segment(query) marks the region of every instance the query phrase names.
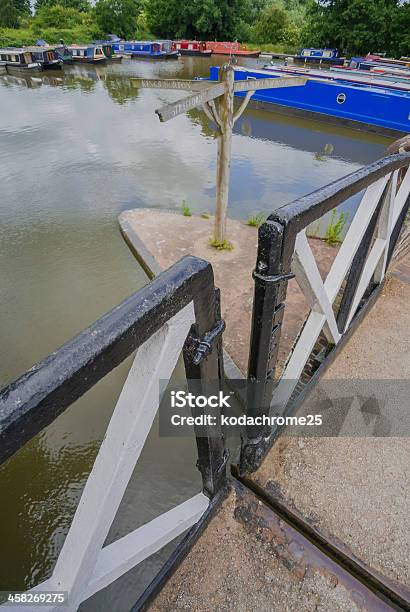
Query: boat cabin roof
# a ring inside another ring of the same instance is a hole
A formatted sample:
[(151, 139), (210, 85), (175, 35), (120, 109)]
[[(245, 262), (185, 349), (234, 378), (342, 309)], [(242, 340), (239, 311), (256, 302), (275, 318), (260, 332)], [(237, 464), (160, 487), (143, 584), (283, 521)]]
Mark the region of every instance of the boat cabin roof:
[(27, 50), (23, 48), (9, 47), (5, 48), (0, 48), (0, 53), (13, 54), (22, 54), (26, 52), (27, 52)]
[(72, 49), (80, 49), (97, 48), (101, 48), (102, 46), (101, 44), (93, 43), (89, 43), (91, 44), (86, 44), (80, 45), (76, 44), (68, 45), (67, 48)]
[(54, 46), (46, 46), (48, 47), (42, 46), (33, 46), (29, 47), (25, 47), (24, 50), (30, 52), (35, 53), (51, 51), (54, 51), (56, 47)]
[(337, 53), (338, 51), (337, 49), (333, 48), (326, 48), (328, 47), (320, 48), (315, 48), (305, 47), (301, 50), (304, 51), (321, 51), (319, 52), (328, 51), (332, 51), (333, 53)]

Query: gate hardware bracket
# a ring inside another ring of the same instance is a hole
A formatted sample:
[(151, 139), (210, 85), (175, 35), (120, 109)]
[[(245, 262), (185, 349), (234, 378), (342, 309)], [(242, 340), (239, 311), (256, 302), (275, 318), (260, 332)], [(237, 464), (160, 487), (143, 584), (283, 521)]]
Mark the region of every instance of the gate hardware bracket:
[(278, 283), (289, 280), (295, 277), (295, 274), (291, 273), (277, 275), (273, 275), (269, 276), (269, 275), (264, 276), (254, 270), (252, 274), (253, 279), (255, 280), (273, 284)]
[(188, 338), (188, 343), (189, 349), (192, 354), (192, 361), (195, 365), (199, 365), (212, 351), (214, 345), (225, 329), (225, 322), (222, 318), (213, 328), (205, 333), (201, 339), (191, 333)]
[[(215, 478), (216, 477), (220, 477), (219, 476), (225, 468), (227, 466), (230, 455), (229, 449), (225, 448), (223, 452), (223, 456), (221, 461), (219, 465), (215, 468), (214, 473)], [(200, 472), (200, 465), (199, 460), (197, 460), (196, 465), (197, 468)]]

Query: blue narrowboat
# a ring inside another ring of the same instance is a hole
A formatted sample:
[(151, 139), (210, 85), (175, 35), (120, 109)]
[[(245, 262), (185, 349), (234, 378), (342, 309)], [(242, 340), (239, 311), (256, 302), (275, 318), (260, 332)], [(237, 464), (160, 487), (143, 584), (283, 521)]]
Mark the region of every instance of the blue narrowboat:
[(320, 64), (343, 65), (345, 58), (340, 56), (337, 49), (329, 49), (325, 48), (321, 49), (313, 48), (303, 48), (298, 54), (293, 57), (296, 62), (311, 63)]
[(71, 45), (67, 47), (68, 50), (72, 57), (73, 63), (85, 63), (102, 64), (106, 63), (107, 58), (104, 53), (102, 45), (94, 44), (90, 44), (88, 45)]
[[(131, 56), (132, 58), (155, 59), (174, 59), (178, 58), (178, 53), (172, 50), (172, 41), (120, 41), (118, 42), (113, 42), (112, 46), (115, 53), (119, 53)], [(167, 43), (171, 43), (168, 50)]]
[(72, 63), (72, 57), (62, 39), (60, 43), (55, 45), (50, 46), (44, 39), (40, 39), (36, 41), (35, 45), (39, 47), (43, 47), (47, 49), (47, 50), (52, 49), (54, 50), (55, 54), (57, 60), (61, 60), (63, 64), (66, 63)]
[[(363, 83), (334, 82), (316, 77), (307, 81), (305, 85), (293, 87), (286, 87), (256, 91), (251, 98), (258, 107), (277, 112), (325, 120), (329, 122), (343, 124), (358, 129), (391, 135), (397, 137), (397, 132), (410, 133), (410, 92), (378, 87)], [(241, 67), (236, 67), (235, 72), (235, 80), (243, 80), (263, 78), (273, 78), (284, 77), (283, 73), (264, 70), (254, 70)], [(219, 67), (210, 67), (210, 79), (214, 81), (218, 80)], [(245, 96), (243, 92), (237, 92), (237, 96)]]
[(63, 61), (58, 55), (54, 46), (49, 46), (38, 45), (31, 47), (25, 47), (26, 51), (31, 52), (33, 58), (35, 62), (40, 62), (44, 70), (61, 70), (62, 68)]

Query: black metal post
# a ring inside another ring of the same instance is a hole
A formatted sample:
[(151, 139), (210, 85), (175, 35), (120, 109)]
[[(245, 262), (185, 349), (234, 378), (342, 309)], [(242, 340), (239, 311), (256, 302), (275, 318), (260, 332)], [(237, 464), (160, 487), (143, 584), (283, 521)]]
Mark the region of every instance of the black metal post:
[[(196, 322), (192, 327), (184, 347), (184, 361), (189, 390), (195, 394), (216, 395), (222, 388), (222, 342), (221, 335), (224, 329), (225, 325), (220, 316), (220, 295), (219, 290), (214, 288), (213, 270), (210, 265), (206, 273), (193, 280), (192, 291), (195, 312)], [(209, 429), (205, 437), (203, 427), (196, 428), (196, 440), (198, 452), (198, 461), (197, 465), (202, 475), (204, 493), (212, 499), (226, 484), (226, 466), (228, 455), (221, 429), (218, 435), (214, 435), (218, 432), (220, 413), (220, 409), (207, 407), (207, 413), (216, 419), (218, 426), (212, 426), (213, 436)], [(194, 416), (200, 415), (203, 409), (193, 408)]]
[[(247, 416), (257, 417), (269, 413), (270, 403), (275, 382), (275, 374), (284, 310), (287, 280), (293, 276), (288, 269), (284, 270), (282, 256), (284, 229), (280, 223), (268, 219), (259, 229), (256, 267), (253, 276), (255, 282), (250, 349), (248, 371)], [(257, 468), (266, 449), (266, 445), (271, 433), (270, 428), (262, 425), (249, 425), (246, 430), (246, 438), (242, 442), (240, 467), (242, 471), (253, 471)]]

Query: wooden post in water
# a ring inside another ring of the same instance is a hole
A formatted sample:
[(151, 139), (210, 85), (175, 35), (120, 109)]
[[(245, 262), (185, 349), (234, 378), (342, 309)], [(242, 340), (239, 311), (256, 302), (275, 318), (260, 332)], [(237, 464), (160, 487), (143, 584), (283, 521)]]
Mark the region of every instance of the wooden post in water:
[[(190, 95), (167, 105), (155, 111), (163, 123), (191, 109), (201, 107), (209, 119), (217, 126), (218, 139), (215, 223), (213, 239), (214, 244), (223, 246), (226, 240), (226, 222), (229, 197), (229, 188), (232, 134), (234, 124), (244, 111), (251, 97), (256, 90), (300, 86), (305, 85), (307, 78), (303, 77), (268, 77), (259, 79), (235, 80), (234, 66), (230, 63), (220, 67), (218, 82), (206, 80), (156, 79), (131, 79), (132, 84), (138, 87), (142, 87), (158, 89), (174, 89), (191, 91)], [(247, 92), (236, 113), (234, 113), (234, 92)], [(218, 99), (218, 107), (214, 102)]]
[(219, 74), (220, 80), (225, 86), (225, 94), (219, 98), (219, 129), (217, 151), (216, 203), (214, 234), (214, 239), (215, 243), (223, 244), (226, 239), (226, 222), (229, 194), (229, 188), (232, 134), (234, 121), (233, 115), (234, 107), (234, 68), (230, 63), (221, 67)]

